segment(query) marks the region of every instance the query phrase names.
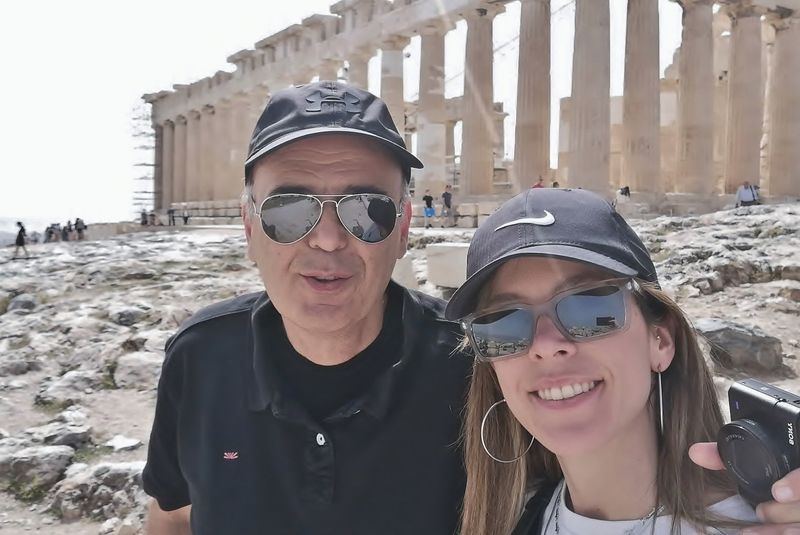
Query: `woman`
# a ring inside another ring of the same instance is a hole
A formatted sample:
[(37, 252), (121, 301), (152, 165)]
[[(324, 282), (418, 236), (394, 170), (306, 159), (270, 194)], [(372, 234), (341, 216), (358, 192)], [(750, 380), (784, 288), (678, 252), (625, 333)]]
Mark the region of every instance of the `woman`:
[(15, 241), (15, 250), (12, 259), (17, 259), (20, 248), (25, 252), (25, 258), (29, 258), (29, 254), (26, 247), (27, 237), (26, 230), (22, 222), (18, 221), (17, 220), (16, 224), (18, 228), (18, 232)]
[[(687, 459), (687, 450), (694, 442), (713, 441), (723, 421), (710, 374), (699, 349), (691, 325), (676, 304), (659, 289), (655, 268), (641, 240), (607, 202), (586, 190), (540, 189), (526, 191), (505, 204), (477, 230), (468, 253), (468, 281), (453, 295), (446, 312), (448, 319), (460, 319), (476, 357), (465, 421), (467, 484), (461, 533), (472, 535), (500, 535), (638, 533), (724, 533), (756, 520), (753, 509), (739, 497), (724, 472), (707, 472)], [(528, 514), (522, 515), (528, 494), (538, 492), (539, 510), (535, 515), (537, 498), (530, 500)]]

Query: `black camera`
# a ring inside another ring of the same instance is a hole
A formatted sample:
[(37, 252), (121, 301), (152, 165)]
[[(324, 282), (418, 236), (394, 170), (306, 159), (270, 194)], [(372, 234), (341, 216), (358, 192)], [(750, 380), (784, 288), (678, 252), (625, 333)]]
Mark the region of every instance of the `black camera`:
[(741, 496), (753, 505), (772, 500), (771, 489), (773, 483), (794, 469), (800, 467), (800, 453), (798, 429), (800, 422), (800, 396), (791, 393), (754, 379), (748, 379), (733, 383), (728, 392), (731, 422), (723, 426), (718, 435), (718, 449), (727, 469), (736, 478)]

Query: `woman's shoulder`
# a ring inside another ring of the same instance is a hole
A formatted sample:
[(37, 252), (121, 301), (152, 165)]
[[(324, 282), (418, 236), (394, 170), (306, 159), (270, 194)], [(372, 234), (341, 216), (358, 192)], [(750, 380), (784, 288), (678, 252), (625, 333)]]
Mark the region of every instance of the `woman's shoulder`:
[(708, 512), (718, 516), (738, 520), (752, 522), (758, 522), (758, 518), (753, 507), (740, 496), (739, 494), (726, 498), (711, 505), (707, 508)]

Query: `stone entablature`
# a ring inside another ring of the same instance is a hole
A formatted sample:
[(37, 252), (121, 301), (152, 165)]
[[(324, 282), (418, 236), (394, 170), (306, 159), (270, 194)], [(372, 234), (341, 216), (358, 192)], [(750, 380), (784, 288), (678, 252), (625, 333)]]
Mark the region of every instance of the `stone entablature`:
[[(515, 161), (503, 160), (503, 120), (507, 114), (493, 96), (493, 20), (509, 0), (342, 0), (330, 6), (331, 14), (313, 15), (227, 57), (235, 72), (220, 71), (200, 80), (143, 96), (151, 104), (156, 148), (154, 180), (156, 208), (236, 199), (241, 191), (243, 163), (253, 126), (271, 91), (313, 79), (343, 79), (366, 88), (369, 60), (381, 49), (381, 95), (407, 144), (415, 134), (417, 151), (427, 168), (413, 175), (418, 190), (442, 191), (446, 183), (454, 184), (460, 200), (502, 197), (534, 183), (537, 177), (556, 178), (550, 166), (550, 0), (521, 0)], [(657, 0), (628, 0), (626, 58), (625, 97), (604, 98), (609, 89), (610, 0), (576, 0), (576, 32), (573, 59), (573, 96), (562, 101), (558, 181), (564, 186), (581, 187), (609, 195), (612, 189), (626, 184), (644, 200), (665, 195), (703, 198), (732, 192), (743, 179), (762, 186), (762, 192), (782, 199), (800, 198), (800, 7), (800, 0), (674, 0), (684, 10), (682, 44), (664, 78), (659, 80)], [(444, 35), (463, 19), (467, 26), (464, 96), (444, 99)], [(421, 37), (420, 98), (415, 102), (404, 102), (404, 49), (413, 35)], [(462, 122), (461, 159), (456, 158), (454, 126)], [(692, 60), (680, 62), (681, 53)]]

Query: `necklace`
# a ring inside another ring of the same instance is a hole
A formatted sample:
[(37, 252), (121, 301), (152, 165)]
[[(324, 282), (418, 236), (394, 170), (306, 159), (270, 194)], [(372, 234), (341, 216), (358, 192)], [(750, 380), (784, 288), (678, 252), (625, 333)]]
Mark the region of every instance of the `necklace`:
[[(657, 507), (653, 507), (647, 515), (639, 519), (639, 523), (633, 527), (628, 529), (623, 532), (624, 535), (638, 535), (652, 517), (653, 521), (664, 509), (664, 505)], [(561, 504), (561, 499), (563, 484), (561, 490), (560, 488), (556, 497), (556, 502), (554, 508), (555, 513), (554, 516), (554, 526), (556, 534), (560, 534), (559, 523), (559, 511)], [(544, 532), (546, 534), (546, 528)]]

